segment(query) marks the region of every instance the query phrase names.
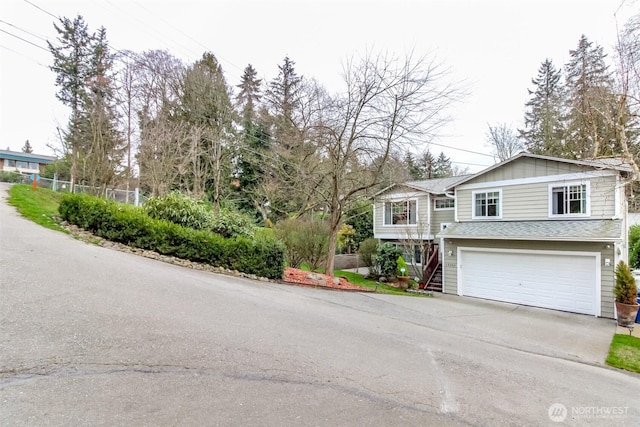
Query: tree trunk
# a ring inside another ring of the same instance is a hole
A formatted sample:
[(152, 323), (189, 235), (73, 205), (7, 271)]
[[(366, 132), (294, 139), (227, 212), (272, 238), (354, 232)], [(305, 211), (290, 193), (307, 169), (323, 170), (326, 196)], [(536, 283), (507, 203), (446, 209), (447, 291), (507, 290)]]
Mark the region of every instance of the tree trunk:
[(331, 208), (329, 237), (325, 275), (333, 276), (334, 272), (334, 268), (335, 254), (337, 246), (337, 239), (338, 233), (340, 229), (340, 223), (342, 218), (342, 214), (340, 206), (336, 206)]

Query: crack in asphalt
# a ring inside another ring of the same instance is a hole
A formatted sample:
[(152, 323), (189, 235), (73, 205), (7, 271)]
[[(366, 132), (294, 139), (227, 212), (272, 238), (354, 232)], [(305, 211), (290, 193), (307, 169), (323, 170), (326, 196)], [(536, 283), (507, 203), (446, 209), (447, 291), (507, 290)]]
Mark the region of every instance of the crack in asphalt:
[[(553, 354), (517, 347), (493, 341), (475, 337), (475, 336), (460, 333), (426, 324), (413, 321), (398, 317), (394, 315), (389, 315), (389, 319), (404, 323), (439, 332), (446, 333), (450, 335), (465, 338), (477, 342), (494, 346), (505, 349), (517, 351), (521, 353), (543, 357), (553, 359), (557, 359), (589, 366), (607, 369), (613, 369), (603, 364), (576, 358), (569, 355)], [(371, 314), (380, 314), (374, 311), (356, 307), (333, 301), (329, 301), (320, 297), (306, 296), (308, 298), (321, 301), (330, 304), (360, 312)], [(381, 303), (397, 307), (397, 304), (376, 298), (373, 296), (362, 293), (363, 298), (369, 298)], [(425, 316), (425, 312), (414, 309), (402, 307), (403, 313), (412, 312), (418, 313)], [(511, 312), (515, 311), (519, 307), (515, 307)]]
[[(169, 365), (164, 364), (156, 365), (132, 364), (106, 364), (67, 365), (54, 369), (36, 371), (32, 368), (23, 369), (21, 374), (15, 375), (20, 371), (12, 370), (0, 371), (0, 376), (13, 373), (13, 377), (0, 378), (0, 390), (23, 385), (40, 380), (73, 377), (138, 374), (145, 375), (183, 375), (223, 378), (243, 381), (293, 385), (312, 387), (325, 387), (392, 409), (401, 409), (431, 415), (439, 415), (465, 425), (474, 425), (454, 413), (440, 410), (434, 406), (423, 402), (415, 402), (387, 397), (399, 393), (382, 393), (363, 387), (357, 387), (341, 384), (335, 381), (350, 381), (346, 378), (336, 377), (326, 380), (322, 380), (299, 372), (289, 371), (291, 373), (309, 378), (309, 380), (303, 380), (288, 378), (279, 378), (259, 373), (248, 373), (242, 374), (225, 372), (210, 368)], [(273, 369), (266, 369), (262, 372), (273, 371)], [(276, 370), (282, 372), (288, 371)]]

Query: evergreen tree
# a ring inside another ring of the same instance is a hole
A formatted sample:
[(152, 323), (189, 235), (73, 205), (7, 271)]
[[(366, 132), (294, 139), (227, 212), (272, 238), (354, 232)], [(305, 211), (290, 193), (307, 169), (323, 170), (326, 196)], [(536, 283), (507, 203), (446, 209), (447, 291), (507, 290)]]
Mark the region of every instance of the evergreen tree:
[(419, 180), (424, 179), (422, 170), (411, 152), (407, 152), (405, 155), (404, 161), (411, 179), (414, 180)]
[(290, 213), (304, 210), (311, 196), (307, 191), (300, 188), (305, 181), (303, 168), (308, 168), (311, 162), (310, 158), (317, 151), (311, 145), (311, 138), (306, 138), (307, 124), (303, 119), (304, 115), (302, 111), (303, 105), (302, 98), (310, 99), (303, 84), (303, 78), (296, 73), (294, 61), (286, 56), (282, 64), (278, 66), (278, 76), (269, 83), (265, 98), (269, 114), (268, 118), (269, 122), (268, 132), (271, 136), (269, 156), (273, 156), (263, 166), (267, 169), (264, 173), (266, 179), (262, 181), (264, 193), (262, 197), (269, 201), (272, 217), (284, 217)]
[(345, 212), (345, 216), (344, 220), (345, 224), (352, 225), (354, 232), (352, 238), (356, 246), (366, 239), (373, 237), (373, 204), (368, 200), (356, 200)]
[(243, 126), (248, 122), (252, 122), (255, 121), (256, 115), (256, 110), (262, 97), (261, 93), (262, 87), (262, 80), (257, 78), (257, 72), (250, 63), (247, 67), (245, 67), (244, 72), (241, 78), (241, 83), (236, 86), (239, 90), (238, 94), (236, 96), (236, 104), (238, 109), (242, 112)]
[(613, 103), (614, 96), (612, 88), (612, 81), (605, 60), (606, 56), (601, 47), (592, 43), (583, 35), (580, 39), (576, 49), (570, 51), (570, 60), (565, 67), (566, 74), (567, 104), (567, 118), (565, 146), (561, 156), (580, 159), (602, 156), (608, 156), (620, 153), (620, 148), (616, 142), (615, 133), (607, 124), (603, 116)]
[(33, 150), (31, 145), (29, 141), (30, 140), (26, 140), (24, 145), (22, 148), (22, 152), (27, 153), (33, 153)]
[(124, 154), (123, 139), (117, 128), (117, 120), (113, 68), (113, 58), (108, 45), (105, 28), (101, 27), (93, 38), (91, 45), (92, 53), (90, 61), (89, 77), (84, 98), (84, 110), (81, 115), (82, 119), (79, 123), (84, 137), (81, 142), (77, 145), (81, 152), (82, 165), (81, 176), (86, 179), (91, 187), (100, 189), (99, 194), (103, 194), (107, 185), (111, 184), (114, 180)]
[(83, 111), (86, 92), (86, 85), (91, 75), (92, 40), (93, 36), (89, 33), (88, 26), (79, 14), (73, 21), (67, 18), (61, 18), (59, 24), (53, 24), (58, 35), (57, 46), (47, 41), (49, 49), (53, 56), (53, 65), (49, 68), (56, 73), (56, 85), (60, 88), (56, 95), (62, 103), (71, 109), (70, 119), (65, 139), (66, 145), (63, 150), (71, 153), (71, 170), (72, 190), (76, 180), (78, 152), (81, 139), (81, 115)]
[(541, 65), (538, 71), (538, 76), (532, 80), (535, 89), (528, 91), (530, 99), (525, 105), (525, 129), (519, 130), (520, 137), (524, 140), (525, 146), (529, 152), (536, 154), (543, 154), (553, 156), (563, 156), (563, 138), (564, 134), (563, 115), (563, 89), (561, 81), (561, 71), (555, 68), (551, 60), (546, 59)]
[(439, 178), (448, 177), (452, 176), (453, 172), (452, 168), (451, 161), (442, 151), (434, 163), (433, 172), (433, 176), (429, 178)]
[(242, 209), (256, 213), (256, 206), (262, 204), (265, 200), (256, 200), (254, 192), (264, 174), (263, 162), (265, 153), (268, 148), (270, 136), (266, 127), (258, 117), (258, 110), (262, 96), (262, 81), (258, 79), (256, 70), (250, 64), (245, 68), (240, 84), (236, 87), (240, 90), (236, 96), (236, 104), (239, 109), (242, 120), (242, 136), (240, 149), (236, 159), (236, 175), (239, 184), (237, 188), (239, 197), (239, 204)]
[(286, 150), (290, 150), (296, 147), (300, 144), (300, 131), (301, 124), (298, 119), (300, 104), (300, 94), (302, 82), (302, 77), (298, 75), (295, 69), (295, 62), (288, 57), (285, 57), (282, 65), (278, 66), (279, 71), (278, 76), (269, 83), (269, 88), (266, 95), (268, 104), (274, 121), (272, 133), (277, 144)]
[(427, 150), (420, 159), (419, 166), (421, 170), (422, 179), (431, 179), (435, 178), (435, 173), (436, 159), (431, 152)]
[(267, 93), (268, 100), (274, 110), (275, 115), (279, 115), (286, 119), (293, 121), (294, 115), (299, 102), (298, 96), (302, 82), (302, 77), (298, 75), (295, 69), (295, 62), (287, 56), (283, 59), (283, 64), (278, 66), (279, 72), (278, 76), (271, 81), (269, 85), (269, 89)]

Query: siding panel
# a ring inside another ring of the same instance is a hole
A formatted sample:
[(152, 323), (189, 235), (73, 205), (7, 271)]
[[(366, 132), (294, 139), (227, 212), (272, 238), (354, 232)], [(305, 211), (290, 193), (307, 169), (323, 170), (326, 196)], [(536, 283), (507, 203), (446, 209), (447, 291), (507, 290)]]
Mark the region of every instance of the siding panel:
[[(548, 220), (549, 216), (549, 185), (555, 184), (562, 185), (565, 181), (551, 181), (539, 183), (514, 185), (507, 185), (499, 187), (486, 187), (491, 188), (502, 188), (502, 221), (533, 220)], [(614, 218), (616, 210), (615, 202), (616, 176), (599, 176), (589, 179), (590, 187), (590, 214), (589, 218), (594, 219)], [(459, 221), (471, 221), (473, 202), (472, 196), (473, 192), (482, 190), (460, 189), (457, 192), (458, 216)]]

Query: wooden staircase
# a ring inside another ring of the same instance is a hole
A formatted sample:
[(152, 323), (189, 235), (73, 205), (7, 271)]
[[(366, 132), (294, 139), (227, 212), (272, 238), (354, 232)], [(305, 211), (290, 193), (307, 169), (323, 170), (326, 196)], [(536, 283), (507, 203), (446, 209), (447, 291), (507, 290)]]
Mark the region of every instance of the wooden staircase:
[(425, 279), (423, 288), (428, 291), (442, 292), (442, 265), (439, 259), (439, 245), (434, 243), (427, 246), (425, 250), (425, 257), (426, 261), (423, 272), (423, 278)]
[(442, 264), (439, 262), (431, 277), (427, 281), (424, 289), (427, 290), (437, 292), (442, 292)]

